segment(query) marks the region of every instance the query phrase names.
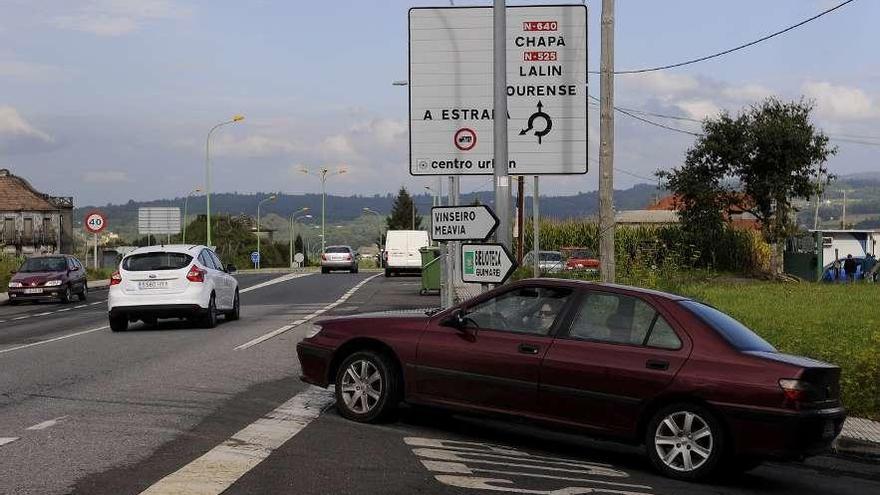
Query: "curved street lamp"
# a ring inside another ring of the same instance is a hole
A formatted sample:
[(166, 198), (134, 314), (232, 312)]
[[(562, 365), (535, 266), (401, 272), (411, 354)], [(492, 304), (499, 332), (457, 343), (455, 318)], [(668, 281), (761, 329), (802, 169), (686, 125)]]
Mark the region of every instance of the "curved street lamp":
[(321, 225), (322, 234), (321, 241), (321, 252), (324, 253), (326, 246), (325, 235), (325, 222), (326, 218), (325, 214), (326, 210), (326, 179), (331, 176), (340, 175), (347, 173), (346, 168), (340, 168), (330, 174), (330, 169), (322, 168), (317, 172), (310, 172), (308, 168), (302, 167), (299, 172), (309, 175), (318, 175), (321, 182), (322, 194), (322, 202)]
[(211, 248), (212, 244), (212, 238), (210, 198), (211, 190), (210, 155), (210, 142), (213, 132), (219, 128), (226, 125), (242, 121), (246, 118), (242, 115), (234, 115), (231, 120), (225, 121), (217, 124), (210, 129), (206, 138), (206, 157), (205, 161), (206, 171), (206, 181), (205, 185), (206, 189), (206, 218), (207, 222), (206, 231), (206, 245)]
[(186, 245), (186, 237), (188, 210), (188, 201), (191, 195), (202, 192), (202, 189), (197, 187), (188, 193), (185, 199), (185, 202), (183, 218), (183, 224), (182, 243)]
[(261, 239), (260, 214), (260, 209), (263, 203), (276, 200), (276, 195), (273, 194), (267, 198), (263, 199), (258, 203), (257, 212), (257, 230), (256, 234), (257, 238), (257, 251), (258, 255), (257, 259), (256, 268), (260, 270), (261, 264), (261, 258), (260, 243)]
[(310, 209), (309, 207), (305, 207), (295, 211), (290, 215), (289, 222), (289, 232), (290, 236), (289, 247), (289, 267), (293, 269), (294, 257), (294, 247), (295, 237), (294, 233), (295, 229), (295, 223), (298, 218), (312, 218), (312, 214), (297, 216), (297, 214), (309, 211)]

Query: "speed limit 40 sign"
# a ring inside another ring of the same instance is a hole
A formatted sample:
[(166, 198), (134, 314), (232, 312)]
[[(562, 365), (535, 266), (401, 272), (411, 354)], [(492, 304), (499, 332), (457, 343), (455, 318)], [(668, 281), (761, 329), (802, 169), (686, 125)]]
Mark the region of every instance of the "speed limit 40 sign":
[(105, 216), (100, 212), (94, 211), (87, 214), (84, 220), (84, 224), (85, 228), (88, 232), (96, 234), (99, 233), (105, 229), (107, 224)]

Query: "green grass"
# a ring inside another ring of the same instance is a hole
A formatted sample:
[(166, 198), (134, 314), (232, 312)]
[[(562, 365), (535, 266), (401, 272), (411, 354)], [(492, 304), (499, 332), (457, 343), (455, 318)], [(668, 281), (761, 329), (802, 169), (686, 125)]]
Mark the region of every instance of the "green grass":
[(104, 280), (108, 280), (114, 271), (113, 269), (107, 269), (103, 268), (97, 269), (91, 268), (87, 268), (87, 279), (91, 281)]
[(708, 303), (730, 314), (751, 328), (782, 352), (806, 356), (835, 364), (842, 368), (842, 395), (844, 404), (852, 415), (880, 419), (880, 285), (858, 284), (851, 285), (765, 282), (723, 283), (704, 282), (680, 287), (679, 293)]
[(12, 275), (11, 272), (19, 268), (23, 260), (14, 256), (0, 255), (0, 292), (6, 292), (8, 287), (8, 283)]

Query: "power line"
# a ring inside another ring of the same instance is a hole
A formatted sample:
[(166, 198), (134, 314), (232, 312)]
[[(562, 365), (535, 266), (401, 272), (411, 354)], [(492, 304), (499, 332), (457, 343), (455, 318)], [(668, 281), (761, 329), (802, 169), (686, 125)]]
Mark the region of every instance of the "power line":
[[(701, 134), (670, 126), (644, 118), (621, 108), (615, 106), (614, 109), (623, 114), (647, 124), (658, 127), (675, 132), (690, 135), (696, 137)], [(592, 99), (598, 101), (598, 98), (591, 95), (587, 95)]]
[[(648, 68), (616, 71), (613, 73), (617, 75), (624, 74), (634, 74), (651, 72), (680, 67), (697, 63), (719, 57), (760, 43), (780, 35), (804, 25), (836, 10), (854, 1), (855, 0), (847, 0), (839, 4), (800, 22), (760, 38), (737, 46), (723, 51), (700, 57), (676, 63)], [(600, 74), (600, 71), (590, 71), (591, 74)]]

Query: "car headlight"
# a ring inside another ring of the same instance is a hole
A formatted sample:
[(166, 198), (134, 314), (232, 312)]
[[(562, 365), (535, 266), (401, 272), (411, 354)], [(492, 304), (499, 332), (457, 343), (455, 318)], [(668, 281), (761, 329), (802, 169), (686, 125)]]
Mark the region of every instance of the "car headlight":
[(22, 284), (19, 282), (9, 282), (8, 287), (11, 288), (18, 288), (22, 287)]
[(318, 325), (313, 325), (313, 327), (307, 334), (305, 338), (311, 338), (315, 336), (321, 332), (322, 328), (322, 326)]
[(61, 280), (51, 280), (46, 282), (45, 282), (44, 286), (49, 287), (60, 286), (62, 282)]

